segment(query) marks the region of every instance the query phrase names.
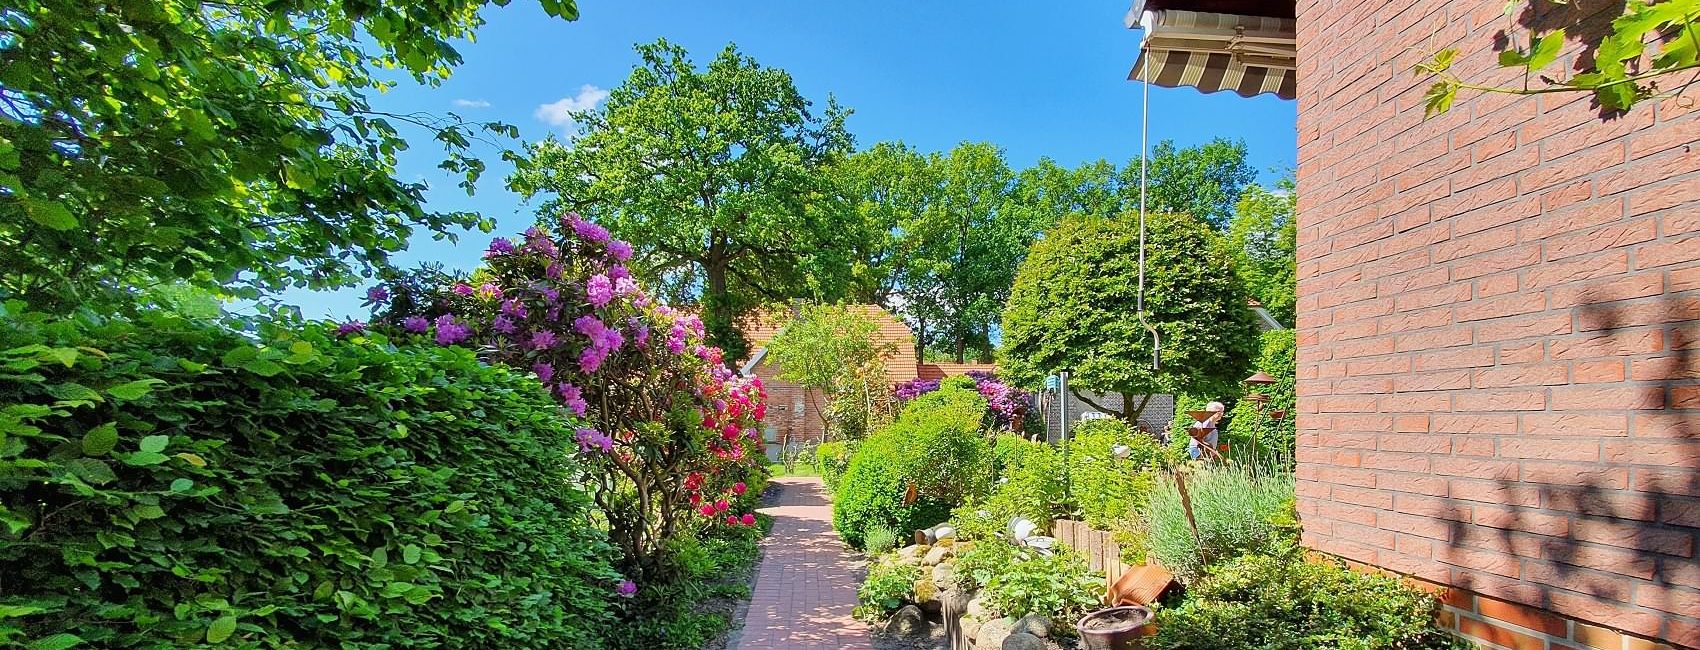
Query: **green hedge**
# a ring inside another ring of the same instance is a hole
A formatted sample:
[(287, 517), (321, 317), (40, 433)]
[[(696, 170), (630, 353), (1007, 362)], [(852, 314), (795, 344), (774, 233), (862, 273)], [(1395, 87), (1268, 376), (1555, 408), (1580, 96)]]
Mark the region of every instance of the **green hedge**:
[[(971, 389), (954, 384), (909, 401), (895, 421), (861, 443), (852, 456), (847, 470), (838, 484), (833, 505), (833, 524), (847, 543), (861, 549), (866, 532), (882, 525), (903, 533), (945, 521), (951, 509), (969, 499), (986, 495), (989, 485), (990, 449), (979, 428), (987, 407), (984, 399)], [(903, 503), (910, 485), (916, 488), (918, 500), (909, 504)]]
[(590, 506), (563, 451), (572, 447), (572, 429), (535, 380), (480, 363), (468, 349), (395, 347), (378, 337), (334, 340), (318, 329), (300, 334), (266, 328), (251, 336), (165, 313), (146, 314), (137, 321), (48, 321), (11, 302), (0, 311), (0, 517), (0, 646), (122, 648), (594, 648), (614, 618), (612, 549), (589, 524)]
[(835, 492), (839, 482), (848, 469), (850, 460), (857, 448), (859, 440), (838, 440), (820, 443), (815, 449), (815, 457), (816, 467), (828, 492)]
[(1410, 650), (1461, 650), (1474, 647), (1448, 634), (1434, 623), (1439, 604), (1432, 596), (1390, 577), (1356, 573), (1333, 561), (1307, 562), (1292, 552), (1275, 555), (1253, 555), (1239, 558), (1212, 570), (1208, 577), (1190, 586), (1185, 602), (1158, 611), (1156, 636), (1146, 642), (1154, 650), (1245, 650), (1275, 648), (1298, 650), (1372, 650), (1396, 648)]

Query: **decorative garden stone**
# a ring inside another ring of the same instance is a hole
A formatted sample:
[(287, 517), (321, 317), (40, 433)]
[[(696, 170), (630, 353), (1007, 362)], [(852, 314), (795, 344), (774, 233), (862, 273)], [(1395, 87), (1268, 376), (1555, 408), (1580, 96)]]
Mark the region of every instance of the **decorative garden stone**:
[(983, 624), (981, 620), (970, 614), (965, 614), (959, 618), (959, 622), (962, 636), (968, 639), (975, 639), (977, 633)]
[(975, 637), (975, 647), (979, 650), (1002, 648), (1003, 642), (1012, 634), (1015, 622), (1013, 618), (1005, 617), (985, 622), (979, 629)]
[(890, 634), (905, 636), (921, 636), (927, 634), (930, 626), (921, 609), (913, 605), (909, 605), (898, 610), (887, 623), (885, 631)]
[(933, 568), (931, 576), (933, 582), (942, 589), (947, 589), (954, 584), (956, 574), (954, 564), (948, 561), (938, 564)]
[(1016, 632), (1007, 636), (999, 647), (1000, 650), (1046, 650), (1045, 642), (1039, 637), (1023, 632)]
[(931, 547), (924, 545), (912, 545), (900, 549), (897, 553), (897, 559), (900, 564), (904, 564), (911, 565), (918, 564), (923, 556), (928, 553)]
[(922, 560), (923, 565), (934, 566), (941, 564), (946, 559), (952, 556), (953, 553), (951, 547), (937, 546), (930, 549)]
[(931, 579), (923, 578), (916, 581), (913, 587), (915, 602), (920, 603), (927, 603), (936, 601), (940, 590)]
[(968, 602), (966, 608), (967, 613), (978, 618), (983, 621), (996, 618), (992, 611), (986, 604), (983, 598), (975, 597)]
[(1014, 632), (1030, 634), (1040, 638), (1048, 638), (1050, 634), (1051, 622), (1049, 618), (1036, 614), (1028, 614), (1017, 621), (1014, 628)]

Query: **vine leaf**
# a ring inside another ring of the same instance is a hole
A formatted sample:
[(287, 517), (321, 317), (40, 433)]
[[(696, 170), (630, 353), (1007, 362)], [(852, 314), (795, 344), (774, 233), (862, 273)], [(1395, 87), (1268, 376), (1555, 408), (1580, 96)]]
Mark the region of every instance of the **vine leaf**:
[(1566, 34), (1564, 29), (1560, 28), (1538, 38), (1532, 43), (1526, 64), (1531, 72), (1539, 71), (1554, 62), (1558, 57), (1562, 49)]

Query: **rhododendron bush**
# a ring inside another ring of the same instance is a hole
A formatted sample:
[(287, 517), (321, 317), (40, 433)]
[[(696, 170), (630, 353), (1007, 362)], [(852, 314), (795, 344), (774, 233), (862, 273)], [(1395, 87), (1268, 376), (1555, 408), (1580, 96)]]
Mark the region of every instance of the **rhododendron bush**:
[(485, 265), (468, 278), (404, 279), (368, 293), (380, 324), (437, 344), (471, 346), (489, 361), (529, 370), (555, 394), (563, 409), (579, 420), (573, 450), (591, 467), (588, 482), (607, 521), (610, 539), (623, 551), (627, 574), (640, 579), (666, 579), (669, 569), (662, 550), (667, 539), (713, 526), (750, 526), (755, 515), (739, 508), (751, 483), (765, 467), (759, 431), (765, 393), (758, 379), (735, 377), (716, 348), (705, 345), (702, 320), (656, 301), (639, 286), (626, 266), (633, 249), (597, 225), (570, 214), (561, 220), (561, 236), (533, 227), (517, 240), (497, 238), (485, 253)]
[[(1034, 394), (1003, 382), (992, 372), (975, 370), (965, 373), (968, 379), (972, 380), (976, 391), (987, 401), (989, 414), (996, 429), (1020, 430), (1026, 418), (1034, 412)], [(907, 402), (919, 396), (938, 390), (942, 382), (937, 379), (915, 379), (897, 384), (894, 388), (894, 396), (901, 402)]]

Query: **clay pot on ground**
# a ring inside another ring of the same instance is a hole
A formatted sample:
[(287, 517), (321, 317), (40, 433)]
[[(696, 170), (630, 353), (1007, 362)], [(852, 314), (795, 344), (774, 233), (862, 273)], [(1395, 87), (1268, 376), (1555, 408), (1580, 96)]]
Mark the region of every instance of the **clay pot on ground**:
[(1143, 650), (1143, 637), (1148, 635), (1154, 615), (1148, 608), (1137, 606), (1118, 606), (1104, 609), (1088, 614), (1075, 625), (1081, 637), (1082, 647), (1086, 650)]

